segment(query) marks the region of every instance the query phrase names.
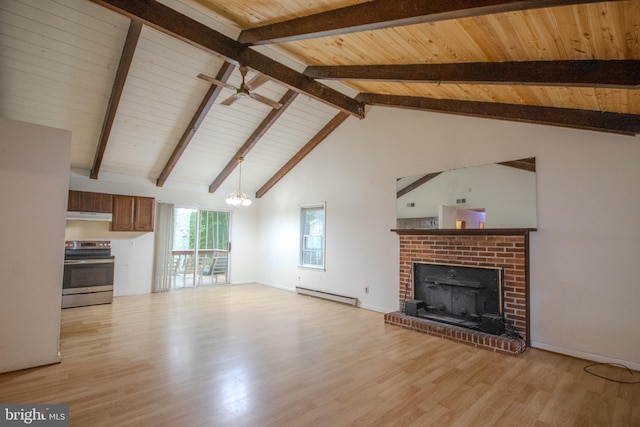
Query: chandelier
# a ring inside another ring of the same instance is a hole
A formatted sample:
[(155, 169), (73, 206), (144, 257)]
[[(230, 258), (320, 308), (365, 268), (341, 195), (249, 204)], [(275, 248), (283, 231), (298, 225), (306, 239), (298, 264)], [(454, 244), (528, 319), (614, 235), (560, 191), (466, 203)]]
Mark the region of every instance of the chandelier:
[(239, 166), (239, 176), (238, 193), (232, 193), (225, 199), (226, 203), (235, 206), (247, 206), (251, 205), (252, 201), (248, 197), (246, 193), (241, 193), (241, 181), (242, 165), (243, 157), (239, 157), (236, 159)]

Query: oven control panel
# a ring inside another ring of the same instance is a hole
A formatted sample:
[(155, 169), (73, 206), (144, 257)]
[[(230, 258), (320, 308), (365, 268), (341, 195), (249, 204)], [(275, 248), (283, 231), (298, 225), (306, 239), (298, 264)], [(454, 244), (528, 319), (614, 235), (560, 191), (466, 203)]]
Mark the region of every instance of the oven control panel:
[(65, 241), (65, 249), (110, 249), (111, 247), (110, 241), (79, 241), (76, 240), (72, 241)]

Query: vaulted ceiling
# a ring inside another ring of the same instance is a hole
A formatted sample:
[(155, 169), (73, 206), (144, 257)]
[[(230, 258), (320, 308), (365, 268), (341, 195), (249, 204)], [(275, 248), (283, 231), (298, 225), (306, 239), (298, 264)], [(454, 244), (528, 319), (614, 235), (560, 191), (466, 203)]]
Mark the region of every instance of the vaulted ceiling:
[[(386, 106), (633, 135), (640, 134), (640, 0), (626, 1), (373, 0), (310, 0), (302, 1), (246, 0), (3, 0), (0, 4), (0, 116), (73, 130), (72, 167), (98, 179), (106, 173), (142, 177), (159, 186), (196, 189), (222, 195), (237, 190), (237, 159), (243, 158), (243, 190), (261, 197), (346, 120), (365, 119), (367, 109)], [(240, 64), (247, 67), (248, 97), (234, 96), (242, 81)], [(276, 109), (264, 97), (282, 105)]]

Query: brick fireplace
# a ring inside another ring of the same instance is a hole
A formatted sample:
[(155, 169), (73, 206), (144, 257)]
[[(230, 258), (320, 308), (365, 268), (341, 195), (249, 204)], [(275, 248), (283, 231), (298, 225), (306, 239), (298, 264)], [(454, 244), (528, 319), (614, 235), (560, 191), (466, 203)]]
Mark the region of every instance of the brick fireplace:
[[(433, 335), (497, 352), (516, 355), (524, 351), (530, 342), (529, 325), (529, 233), (535, 229), (490, 229), (483, 230), (399, 229), (394, 230), (400, 237), (400, 278), (399, 291), (400, 311), (385, 315), (385, 323)], [(414, 267), (415, 263), (436, 263), (457, 265), (469, 267), (486, 267), (501, 268), (503, 272), (503, 315), (509, 334), (495, 335), (405, 314), (405, 302), (414, 299)]]

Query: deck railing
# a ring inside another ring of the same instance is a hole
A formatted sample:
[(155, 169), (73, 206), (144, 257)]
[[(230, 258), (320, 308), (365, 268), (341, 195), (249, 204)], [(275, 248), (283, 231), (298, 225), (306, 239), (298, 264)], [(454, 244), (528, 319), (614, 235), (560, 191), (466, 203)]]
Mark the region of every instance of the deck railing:
[(216, 282), (226, 282), (226, 274), (215, 277), (208, 276), (205, 272), (212, 264), (215, 257), (228, 257), (228, 251), (216, 249), (201, 249), (197, 251), (197, 259), (195, 250), (174, 250), (171, 252), (172, 256), (171, 266), (172, 282), (173, 287), (186, 287), (203, 284), (207, 280), (213, 283), (214, 278)]

